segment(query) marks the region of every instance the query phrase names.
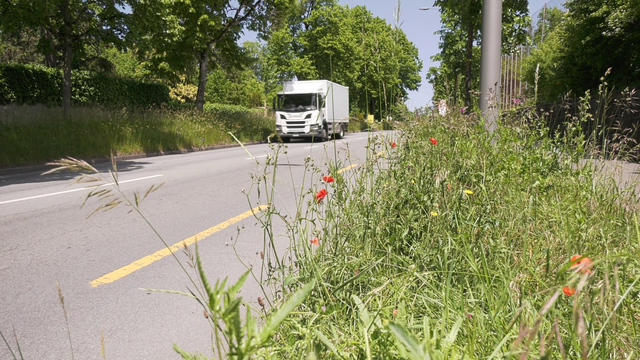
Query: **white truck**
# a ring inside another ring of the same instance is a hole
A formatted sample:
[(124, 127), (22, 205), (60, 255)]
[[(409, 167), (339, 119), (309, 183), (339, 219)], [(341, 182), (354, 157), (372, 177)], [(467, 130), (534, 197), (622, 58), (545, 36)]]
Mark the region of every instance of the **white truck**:
[(293, 138), (313, 138), (320, 141), (328, 141), (330, 134), (341, 139), (348, 130), (349, 116), (349, 96), (348, 87), (326, 80), (286, 81), (283, 86), (283, 91), (279, 92), (274, 100), (274, 107), (276, 119), (276, 131), (284, 143), (288, 142)]

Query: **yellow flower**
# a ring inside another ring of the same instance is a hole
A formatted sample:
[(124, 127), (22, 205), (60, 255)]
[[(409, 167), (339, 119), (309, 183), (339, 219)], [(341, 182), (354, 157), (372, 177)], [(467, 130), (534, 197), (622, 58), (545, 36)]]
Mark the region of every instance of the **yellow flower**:
[(433, 210), (430, 214), (435, 217), (436, 216), (438, 216), (438, 213), (434, 211)]
[(412, 180), (412, 184), (415, 184), (414, 180)]
[(468, 189), (467, 189), (463, 191), (465, 192), (465, 193), (469, 195), (472, 195), (473, 193), (474, 192)]

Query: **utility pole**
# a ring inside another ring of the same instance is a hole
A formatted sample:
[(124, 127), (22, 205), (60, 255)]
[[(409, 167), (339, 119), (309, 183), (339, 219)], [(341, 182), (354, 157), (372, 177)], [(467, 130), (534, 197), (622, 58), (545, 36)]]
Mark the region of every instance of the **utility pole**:
[(498, 101), (500, 98), (500, 84), (499, 86), (501, 67), (501, 35), (502, 13), (502, 0), (483, 0), (482, 17), (481, 69), (480, 76), (480, 108), (482, 115), (485, 120), (485, 128), (491, 135), (497, 128), (497, 122), (499, 114)]

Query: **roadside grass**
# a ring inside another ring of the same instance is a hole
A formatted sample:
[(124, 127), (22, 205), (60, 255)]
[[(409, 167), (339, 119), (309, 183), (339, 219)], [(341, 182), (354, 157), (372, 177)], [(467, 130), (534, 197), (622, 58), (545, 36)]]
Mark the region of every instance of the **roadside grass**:
[[(481, 123), (455, 113), (444, 119), (431, 117), (407, 127), (393, 149), (386, 140), (371, 142), (367, 163), (342, 174), (337, 170), (349, 165), (349, 159), (332, 155), (324, 167), (309, 159), (306, 164), (315, 187), (311, 189), (276, 189), (278, 154), (268, 161), (261, 176), (256, 177), (263, 203), (271, 204), (260, 220), (265, 228), (264, 277), (257, 280), (272, 287), (272, 291), (291, 291), (314, 279), (318, 285), (275, 335), (273, 344), (261, 350), (264, 358), (412, 358), (416, 359), (501, 358), (632, 358), (640, 352), (639, 316), (640, 240), (637, 197), (632, 189), (619, 190), (614, 181), (596, 181), (593, 166), (576, 167), (577, 160), (583, 158), (589, 147), (580, 134), (565, 134), (564, 138), (550, 139), (541, 119), (511, 118), (501, 124), (493, 146)], [(284, 222), (289, 233), (288, 251), (278, 253), (277, 239), (271, 230), (275, 221)], [(295, 191), (298, 199), (295, 209), (278, 209), (274, 204), (278, 191)], [(321, 176), (331, 174), (336, 182), (323, 183)], [(329, 190), (323, 201), (314, 200), (322, 190)]]
[(90, 158), (109, 157), (112, 153), (117, 156), (154, 152), (200, 148), (235, 142), (228, 132), (232, 131), (240, 141), (264, 141), (275, 132), (274, 121), (255, 112), (236, 115), (232, 118), (220, 118), (209, 113), (183, 109), (127, 110), (118, 111), (95, 108), (73, 108), (70, 119), (64, 119), (61, 109), (42, 106), (8, 106), (0, 109), (0, 167), (9, 167), (38, 164), (69, 156), (77, 158)]
[[(602, 180), (591, 163), (576, 167), (577, 162), (595, 151), (582, 133), (568, 128), (563, 137), (550, 138), (542, 120), (524, 116), (504, 120), (492, 140), (475, 118), (454, 113), (444, 118), (427, 116), (399, 131), (396, 139), (371, 135), (366, 161), (354, 164), (347, 147), (321, 159), (305, 158), (303, 185), (309, 180), (313, 186), (284, 189), (279, 185), (286, 172), (287, 145), (272, 143), (273, 154), (258, 164), (254, 185), (246, 192), (249, 203), (265, 204), (265, 210), (255, 216), (265, 235), (260, 264), (246, 264), (248, 270), (235, 285), (218, 280), (215, 285), (208, 282), (197, 251), (185, 247), (187, 262), (179, 261), (194, 290), (190, 293), (166, 291), (196, 299), (202, 306), (212, 331), (212, 352), (233, 359), (263, 358), (410, 359), (598, 358), (631, 359), (640, 352), (640, 289), (640, 227), (638, 223), (638, 200), (634, 188), (620, 189), (613, 180)], [(102, 204), (95, 210), (108, 210), (125, 202), (146, 221), (138, 205), (159, 187), (152, 187), (144, 194), (124, 195), (116, 185), (115, 191), (94, 189), (87, 196)], [(259, 283), (265, 295), (257, 304), (244, 303), (236, 294), (249, 276)], [(61, 160), (54, 164), (64, 168), (98, 174), (92, 166), (78, 160)], [(279, 192), (293, 191), (297, 198), (293, 208), (279, 208)], [(174, 344), (174, 348), (184, 359), (204, 357), (191, 355)], [(92, 174), (75, 180), (82, 182), (104, 181)], [(284, 224), (288, 236), (284, 241), (275, 229)], [(263, 311), (266, 318), (261, 326), (252, 315)]]

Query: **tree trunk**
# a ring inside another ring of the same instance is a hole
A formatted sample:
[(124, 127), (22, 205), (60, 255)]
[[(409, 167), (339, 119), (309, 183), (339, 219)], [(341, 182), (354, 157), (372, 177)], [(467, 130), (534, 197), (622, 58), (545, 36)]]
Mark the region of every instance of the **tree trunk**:
[(454, 88), (453, 99), (453, 106), (456, 107), (458, 103), (457, 104), (458, 98), (458, 92), (459, 80), (459, 76), (457, 72), (455, 74)]
[(473, 32), (473, 22), (469, 19), (467, 30), (466, 58), (466, 64), (465, 87), (465, 106), (467, 109), (467, 114), (470, 110), (470, 90), (472, 71), (472, 64)]
[(266, 118), (268, 115), (268, 110), (267, 105), (266, 94), (264, 100), (263, 98), (264, 110), (264, 117)]
[(72, 36), (71, 19), (69, 5), (69, 1), (65, 1), (63, 10), (64, 32), (64, 58), (63, 81), (63, 109), (64, 117), (67, 118), (70, 116), (71, 100), (71, 75), (73, 54), (72, 49)]
[(203, 112), (204, 98), (206, 85), (207, 81), (208, 65), (208, 51), (206, 50), (198, 53), (199, 67), (198, 87), (196, 101), (196, 109)]
[(44, 62), (46, 67), (55, 68), (57, 65), (57, 61), (55, 51), (55, 45), (53, 36), (49, 33), (47, 31), (44, 27), (39, 27), (40, 36), (46, 39), (47, 46), (44, 52)]

